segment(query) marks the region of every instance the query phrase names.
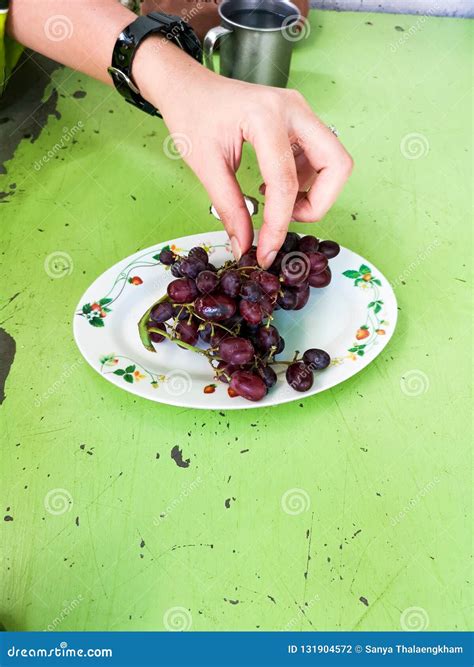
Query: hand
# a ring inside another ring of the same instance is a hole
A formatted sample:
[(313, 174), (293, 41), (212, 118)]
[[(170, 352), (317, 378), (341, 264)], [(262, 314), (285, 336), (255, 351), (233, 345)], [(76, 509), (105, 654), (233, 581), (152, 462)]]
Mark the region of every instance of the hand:
[[(301, 94), (295, 91), (250, 84), (222, 77), (209, 71), (182, 53), (173, 53), (172, 59), (163, 56), (167, 49), (178, 50), (174, 45), (148, 39), (138, 52), (134, 75), (144, 96), (159, 108), (171, 133), (180, 133), (187, 137), (187, 147), (182, 156), (204, 185), (230, 237), (233, 253), (237, 259), (253, 242), (253, 228), (235, 174), (240, 165), (243, 141), (253, 144), (264, 183), (265, 200), (264, 221), (259, 237), (257, 258), (263, 269), (270, 265), (283, 242), (290, 220), (311, 222), (320, 220), (334, 202), (352, 170), (352, 159), (335, 136), (313, 113)], [(149, 67), (154, 61), (154, 76)]]

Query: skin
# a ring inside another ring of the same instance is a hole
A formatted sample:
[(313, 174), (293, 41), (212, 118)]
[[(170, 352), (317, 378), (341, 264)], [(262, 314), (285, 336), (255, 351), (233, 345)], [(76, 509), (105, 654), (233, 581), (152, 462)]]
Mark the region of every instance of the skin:
[[(253, 243), (253, 228), (235, 175), (241, 160), (243, 142), (247, 141), (254, 147), (263, 181), (261, 192), (265, 194), (264, 222), (259, 237), (257, 257), (263, 269), (270, 265), (284, 240), (290, 220), (312, 222), (321, 220), (336, 199), (352, 170), (352, 159), (339, 141), (313, 112), (301, 94), (295, 90), (274, 88), (232, 80), (211, 72), (160, 36), (153, 36), (144, 41), (136, 53), (131, 73), (143, 96), (159, 109), (170, 132), (185, 135), (187, 148), (181, 155), (204, 185), (229, 235), (235, 257), (239, 258)], [(112, 83), (107, 71), (116, 39), (122, 29), (137, 17), (114, 0), (11, 0), (6, 31), (10, 36), (26, 46), (63, 64), (108, 84)], [(48, 26), (52, 25), (53, 17), (68, 21), (67, 38), (59, 40), (48, 37)], [(117, 96), (117, 106), (123, 103)]]

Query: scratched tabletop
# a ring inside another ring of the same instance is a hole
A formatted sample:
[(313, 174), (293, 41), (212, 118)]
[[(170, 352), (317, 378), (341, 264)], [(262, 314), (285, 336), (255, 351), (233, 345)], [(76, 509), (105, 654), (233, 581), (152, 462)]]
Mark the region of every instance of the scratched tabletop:
[[(335, 125), (357, 165), (345, 191), (317, 230), (372, 261), (392, 281), (399, 305), (398, 329), (386, 350), (360, 374), (326, 392), (277, 407), (250, 411), (198, 411), (146, 402), (107, 383), (82, 360), (72, 336), (72, 315), (82, 293), (101, 272), (135, 251), (178, 236), (222, 228), (209, 214), (207, 193), (183, 162), (166, 156), (166, 125), (124, 104), (111, 89), (65, 68), (38, 66), (46, 81), (40, 100), (21, 86), (22, 65), (11, 102), (16, 118), (5, 105), (0, 114), (0, 129), (7, 153), (0, 181), (0, 333), (2, 380), (0, 387), (2, 589), (0, 621), (11, 630), (368, 630), (467, 629), (470, 624), (470, 504), (469, 359), (470, 125), (470, 72), (468, 66), (473, 25), (468, 20), (356, 13), (312, 12), (307, 36), (295, 46), (290, 85), (302, 91), (324, 122)], [(255, 155), (247, 149), (239, 176), (243, 191), (260, 199)]]

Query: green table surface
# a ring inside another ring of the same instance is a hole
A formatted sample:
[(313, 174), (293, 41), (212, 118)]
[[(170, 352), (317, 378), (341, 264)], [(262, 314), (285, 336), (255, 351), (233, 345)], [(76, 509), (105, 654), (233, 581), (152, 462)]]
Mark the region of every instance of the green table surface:
[[(338, 203), (314, 231), (341, 242), (377, 265), (393, 283), (399, 303), (399, 322), (392, 342), (365, 371), (327, 392), (270, 409), (222, 413), (169, 407), (139, 399), (107, 383), (82, 360), (72, 338), (71, 316), (82, 293), (101, 272), (136, 250), (177, 236), (221, 228), (208, 213), (208, 196), (185, 164), (165, 157), (162, 145), (168, 133), (163, 123), (124, 105), (113, 91), (68, 69), (56, 69), (44, 99), (56, 88), (59, 102), (36, 141), (22, 140), (0, 182), (1, 275), (0, 323), (6, 361), (9, 335), (16, 341), (16, 354), (7, 378), (0, 418), (2, 455), (1, 520), (2, 584), (0, 619), (9, 630), (148, 630), (184, 627), (194, 630), (395, 630), (406, 627), (463, 630), (471, 626), (470, 561), (471, 496), (470, 491), (469, 345), (470, 141), (472, 23), (467, 20), (355, 13), (311, 12), (311, 36), (297, 46), (290, 84), (302, 91), (325, 122), (334, 124), (355, 160), (355, 171)], [(248, 150), (239, 176), (244, 191), (258, 197), (259, 178), (254, 155)], [(44, 260), (57, 251), (69, 254), (74, 269), (60, 280), (47, 275)], [(290, 489), (302, 490), (302, 511), (293, 515), (282, 510), (282, 496)], [(180, 468), (170, 454), (173, 447), (180, 447), (190, 466)], [(52, 147), (75, 125), (80, 130), (58, 150)]]

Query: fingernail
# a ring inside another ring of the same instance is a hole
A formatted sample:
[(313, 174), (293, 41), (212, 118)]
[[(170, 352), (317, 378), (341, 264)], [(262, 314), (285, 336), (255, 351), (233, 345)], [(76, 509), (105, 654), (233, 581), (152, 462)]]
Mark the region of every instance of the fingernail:
[(230, 241), (232, 252), (236, 261), (240, 260), (242, 254), (241, 250), (240, 245), (236, 237), (232, 236), (231, 235), (230, 240)]
[(277, 251), (273, 250), (272, 249), (265, 257), (263, 263), (263, 268), (268, 268), (273, 262), (277, 254)]

